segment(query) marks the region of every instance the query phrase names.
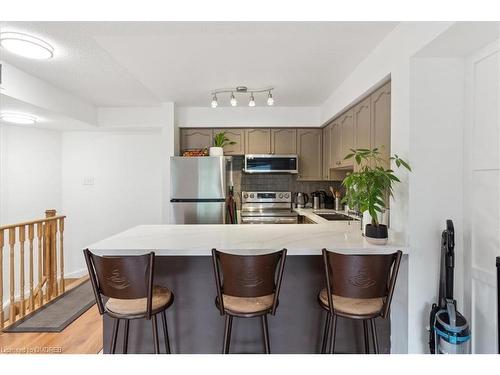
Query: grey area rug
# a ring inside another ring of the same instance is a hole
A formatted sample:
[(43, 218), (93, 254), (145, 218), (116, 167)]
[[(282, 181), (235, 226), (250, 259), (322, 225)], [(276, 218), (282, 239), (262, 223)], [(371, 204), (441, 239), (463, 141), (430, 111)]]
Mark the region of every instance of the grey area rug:
[(64, 293), (32, 313), (20, 319), (2, 331), (6, 332), (14, 333), (25, 332), (60, 332), (95, 304), (95, 299), (90, 281), (86, 281), (80, 285)]

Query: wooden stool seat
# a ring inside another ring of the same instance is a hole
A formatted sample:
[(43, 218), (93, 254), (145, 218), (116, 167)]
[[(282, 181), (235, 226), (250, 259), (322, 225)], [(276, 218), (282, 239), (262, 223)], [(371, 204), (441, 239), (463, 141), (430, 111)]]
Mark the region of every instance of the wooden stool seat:
[[(334, 309), (337, 313), (342, 314), (361, 316), (379, 315), (384, 305), (384, 301), (383, 298), (352, 298), (344, 297), (332, 294), (332, 298)], [(329, 304), (327, 290), (324, 287), (319, 294), (319, 300), (328, 310)]]
[[(145, 315), (147, 311), (147, 298), (129, 299), (110, 298), (105, 305), (106, 310), (113, 315), (122, 316), (135, 316), (139, 317)], [(152, 307), (152, 313), (158, 312), (164, 310), (168, 305), (172, 297), (172, 293), (168, 288), (159, 286), (153, 286)]]
[[(274, 293), (268, 295), (257, 297), (239, 297), (222, 294), (223, 301), (223, 305), (226, 311), (238, 314), (248, 314), (268, 311), (272, 308), (274, 299)], [(218, 304), (218, 298), (217, 300), (217, 306)]]

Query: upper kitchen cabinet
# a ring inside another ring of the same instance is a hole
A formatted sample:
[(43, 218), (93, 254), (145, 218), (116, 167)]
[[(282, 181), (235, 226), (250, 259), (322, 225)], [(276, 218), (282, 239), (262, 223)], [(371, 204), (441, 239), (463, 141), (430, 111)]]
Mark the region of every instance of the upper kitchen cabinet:
[(200, 149), (207, 148), (211, 146), (213, 141), (213, 129), (205, 129), (201, 128), (197, 129), (189, 128), (181, 128), (180, 131), (180, 146), (181, 152), (186, 150), (195, 149)]
[[(370, 149), (371, 145), (371, 97), (369, 96), (356, 105), (353, 110), (354, 126), (354, 148), (361, 149)], [(354, 167), (354, 171), (358, 169), (357, 162), (353, 161)]]
[(371, 145), (371, 106), (370, 108), (371, 101), (371, 97), (367, 97), (362, 101), (354, 107), (353, 111), (354, 121), (354, 132), (355, 130), (354, 138), (355, 136), (354, 148), (358, 148), (369, 149)]
[(329, 168), (336, 168), (340, 167), (342, 158), (341, 157), (341, 128), (339, 123), (336, 119), (331, 125), (330, 142), (330, 159)]
[(297, 129), (297, 154), (299, 158), (298, 167), (299, 171), (298, 180), (309, 180), (318, 181), (323, 179), (322, 156), (322, 129), (315, 128), (317, 129)]
[(297, 134), (297, 130), (295, 129), (279, 128), (281, 129), (271, 129), (271, 154), (297, 154), (297, 144), (296, 140)]
[(385, 167), (389, 167), (390, 163), (391, 123), (391, 82), (389, 82), (377, 90), (370, 96), (371, 102), (371, 148), (379, 147), (382, 157), (386, 162)]
[(331, 144), (332, 132), (333, 124), (330, 124), (323, 128), (322, 141), (323, 142), (322, 149), (323, 156), (322, 157), (322, 170), (323, 168), (322, 174), (323, 180), (330, 180), (330, 169), (332, 164), (331, 161)]
[(224, 155), (245, 155), (245, 133), (244, 129), (214, 129), (214, 135), (221, 132), (225, 132), (226, 137), (228, 138), (230, 142), (236, 142), (233, 144), (229, 144), (224, 147)]
[(245, 129), (245, 154), (271, 154), (271, 129), (262, 129), (256, 128), (254, 129)]
[(345, 168), (346, 167), (353, 167), (353, 159), (344, 160), (345, 156), (350, 153), (352, 148), (354, 148), (354, 133), (354, 121), (353, 110), (352, 108), (339, 117), (338, 123), (340, 127), (340, 154), (339, 167)]

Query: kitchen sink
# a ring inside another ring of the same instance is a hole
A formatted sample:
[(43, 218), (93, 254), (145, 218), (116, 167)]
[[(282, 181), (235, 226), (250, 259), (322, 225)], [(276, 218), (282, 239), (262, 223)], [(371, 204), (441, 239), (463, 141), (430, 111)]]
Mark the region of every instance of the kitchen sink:
[(350, 221), (357, 220), (347, 215), (339, 213), (314, 213), (317, 215), (327, 220), (332, 221)]

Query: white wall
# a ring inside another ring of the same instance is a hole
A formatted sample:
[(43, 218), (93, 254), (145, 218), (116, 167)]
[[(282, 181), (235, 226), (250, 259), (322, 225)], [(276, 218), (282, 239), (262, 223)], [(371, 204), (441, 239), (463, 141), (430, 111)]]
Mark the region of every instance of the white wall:
[(0, 224), (13, 223), (43, 217), (46, 209), (54, 208), (59, 211), (61, 207), (61, 137), (60, 132), (29, 127), (0, 125), (0, 156), (1, 160), (0, 173)]
[[(96, 132), (65, 132), (62, 137), (62, 205), (67, 216), (66, 233), (66, 255), (67, 269), (76, 272), (85, 268), (82, 250), (91, 243), (139, 224), (161, 224), (162, 214), (162, 169), (165, 162), (160, 131), (117, 130)], [(84, 185), (85, 177), (93, 179), (93, 185)]]
[(473, 353), (496, 353), (497, 346), (496, 295), (495, 257), (500, 255), (500, 50), (500, 41), (497, 41), (468, 56), (466, 63), (466, 120), (464, 149), (465, 153), (464, 176), (464, 185), (466, 190), (464, 196), (464, 204), (467, 213), (465, 223), (466, 249), (465, 260), (469, 267), (469, 272), (467, 280), (469, 284), (465, 294), (471, 306), (469, 315), (472, 325)]
[(441, 233), (445, 226), (446, 219), (453, 219), (456, 234), (455, 243), (456, 262), (455, 267), (455, 297), (458, 302), (459, 311), (463, 311), (463, 202), (463, 124), (464, 90), (464, 58), (414, 58), (411, 63), (410, 140), (409, 156), (413, 171), (410, 176), (408, 233), (411, 250), (409, 284), (414, 286), (410, 291), (409, 312), (414, 351), (428, 352), (427, 346), (428, 334), (426, 328), (432, 303), (437, 301), (439, 279), (440, 249)]
[[(0, 125), (0, 224), (10, 224), (45, 217), (45, 210), (54, 208), (61, 213), (61, 132), (30, 127)], [(4, 307), (9, 294), (8, 272), (4, 272)], [(9, 258), (4, 251), (3, 270), (8, 270), (8, 262)], [(15, 294), (19, 294), (18, 272), (20, 267), (16, 267), (15, 277), (17, 286)], [(16, 250), (15, 264), (19, 265), (19, 251)], [(36, 265), (38, 259), (36, 251), (33, 258)], [(25, 264), (28, 264), (28, 251), (26, 250)], [(37, 268), (33, 277), (37, 279)]]
[(158, 136), (160, 144), (161, 154), (159, 158), (162, 168), (161, 174), (162, 182), (162, 200), (161, 204), (162, 216), (162, 223), (169, 223), (170, 197), (170, 156), (176, 155), (179, 141), (178, 127), (175, 123), (175, 106), (173, 102), (164, 102), (161, 106), (153, 107), (102, 107), (98, 109), (98, 120), (100, 128), (107, 131), (124, 129), (145, 131), (150, 130), (161, 132)]
[(176, 108), (176, 124), (181, 127), (223, 127), (248, 126), (257, 127), (282, 126), (305, 127), (321, 125), (321, 111), (320, 107), (282, 107), (278, 106), (268, 107), (255, 107), (251, 108), (246, 106), (234, 107), (219, 107), (215, 109), (208, 107), (182, 107)]

